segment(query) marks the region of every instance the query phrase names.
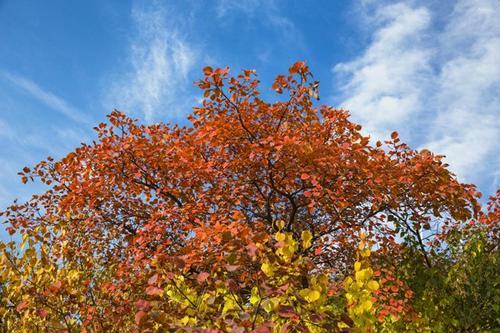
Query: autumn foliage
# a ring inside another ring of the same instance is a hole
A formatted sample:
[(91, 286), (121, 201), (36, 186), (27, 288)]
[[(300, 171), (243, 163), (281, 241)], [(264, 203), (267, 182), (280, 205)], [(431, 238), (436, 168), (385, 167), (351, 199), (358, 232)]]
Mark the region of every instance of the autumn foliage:
[(8, 233), (19, 235), (21, 242), (0, 243), (0, 332), (412, 332), (490, 331), (498, 327), (498, 249), (499, 193), (491, 199), (488, 211), (482, 210), (475, 186), (460, 183), (438, 156), (426, 150), (416, 151), (401, 142), (396, 131), (384, 142), (373, 142), (360, 132), (361, 126), (351, 122), (347, 111), (317, 104), (318, 86), (304, 62), (298, 62), (271, 84), (279, 99), (268, 103), (261, 98), (255, 72), (249, 69), (232, 78), (227, 69), (205, 67), (203, 79), (196, 84), (203, 90), (204, 100), (189, 117), (191, 127), (161, 124), (143, 125), (115, 110), (97, 128), (96, 142), (84, 144), (57, 162), (50, 158), (20, 173), (23, 181), (37, 180), (47, 185), (47, 191), (24, 203), (14, 203), (2, 213)]

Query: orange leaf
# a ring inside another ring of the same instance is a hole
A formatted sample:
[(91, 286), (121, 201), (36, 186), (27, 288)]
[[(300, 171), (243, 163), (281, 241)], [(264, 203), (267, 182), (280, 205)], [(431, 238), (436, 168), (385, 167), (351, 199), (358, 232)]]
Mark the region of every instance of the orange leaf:
[(208, 66), (207, 66), (203, 68), (203, 71), (204, 75), (208, 76), (212, 74), (213, 72), (213, 71), (212, 67)]
[(20, 312), (27, 308), (29, 304), (29, 302), (25, 300), (21, 302), (17, 305), (16, 309), (19, 313)]

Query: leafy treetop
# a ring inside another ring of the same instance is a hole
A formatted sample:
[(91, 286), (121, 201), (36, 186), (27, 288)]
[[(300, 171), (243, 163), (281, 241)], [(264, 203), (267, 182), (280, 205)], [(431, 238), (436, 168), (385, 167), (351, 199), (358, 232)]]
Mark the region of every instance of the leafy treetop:
[[(261, 99), (255, 72), (249, 69), (231, 78), (228, 68), (203, 68), (204, 78), (196, 83), (203, 91), (204, 100), (189, 117), (191, 127), (161, 124), (143, 125), (116, 110), (108, 116), (109, 122), (96, 126), (98, 140), (90, 144), (84, 144), (57, 162), (50, 158), (20, 173), (23, 181), (38, 179), (48, 186), (48, 190), (25, 203), (14, 203), (3, 213), (9, 232), (22, 234), (29, 250), (20, 251), (12, 244), (4, 246), (3, 263), (10, 262), (4, 284), (18, 321), (23, 310), (34, 320), (25, 322), (26, 327), (43, 327), (50, 316), (53, 329), (99, 331), (136, 331), (139, 325), (145, 329), (204, 327), (208, 331), (272, 329), (277, 321), (266, 315), (266, 307), (294, 323), (300, 323), (301, 312), (313, 323), (337, 316), (369, 313), (368, 318), (357, 320), (363, 324), (373, 322), (369, 294), (379, 288), (368, 277), (364, 280), (361, 310), (344, 311), (337, 306), (316, 314), (306, 305), (316, 301), (327, 306), (327, 296), (342, 290), (340, 278), (354, 272), (360, 233), (374, 247), (373, 263), (391, 278), (391, 270), (410, 252), (430, 270), (440, 256), (450, 254), (453, 237), (471, 221), (483, 225), (494, 225), (479, 208), (479, 194), (473, 185), (461, 184), (438, 156), (426, 150), (416, 151), (401, 142), (396, 131), (387, 141), (373, 143), (360, 132), (361, 126), (351, 122), (347, 111), (317, 104), (318, 85), (304, 62), (298, 62), (289, 68), (288, 75), (278, 75), (271, 89), (286, 96), (279, 101), (267, 102)], [(384, 308), (388, 315), (404, 308), (396, 306)], [(357, 294), (361, 291), (349, 282), (348, 293)], [(312, 324), (298, 324), (295, 329), (312, 330)], [(395, 292), (406, 288), (401, 281)], [(178, 318), (174, 324), (166, 318)]]

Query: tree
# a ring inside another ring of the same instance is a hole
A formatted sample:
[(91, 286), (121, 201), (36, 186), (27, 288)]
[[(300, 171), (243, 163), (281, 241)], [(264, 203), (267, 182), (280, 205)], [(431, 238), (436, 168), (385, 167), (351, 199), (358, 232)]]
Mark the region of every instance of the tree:
[[(237, 332), (375, 330), (402, 325), (415, 331), (432, 324), (426, 314), (413, 307), (411, 283), (418, 279), (411, 269), (402, 270), (410, 260), (429, 271), (451, 252), (458, 232), (471, 221), (486, 225), (478, 200), (479, 194), (473, 185), (460, 184), (439, 157), (428, 151), (413, 151), (393, 132), (389, 141), (372, 143), (360, 131), (362, 127), (349, 121), (349, 112), (324, 105), (317, 106), (318, 86), (305, 63), (297, 62), (273, 82), (272, 89), (284, 97), (270, 104), (261, 99), (254, 70), (246, 70), (232, 78), (228, 69), (204, 67), (204, 78), (196, 84), (203, 90), (204, 101), (189, 117), (191, 127), (161, 124), (143, 125), (115, 110), (96, 128), (98, 141), (83, 145), (57, 162), (51, 158), (21, 172), (22, 182), (36, 179), (47, 185), (49, 190), (25, 203), (14, 203), (2, 214), (10, 232), (23, 235), (23, 244), (3, 244), (1, 262), (5, 268), (0, 277), (3, 304), (0, 313), (4, 330), (89, 332), (168, 331)], [(343, 282), (350, 275), (352, 282)]]

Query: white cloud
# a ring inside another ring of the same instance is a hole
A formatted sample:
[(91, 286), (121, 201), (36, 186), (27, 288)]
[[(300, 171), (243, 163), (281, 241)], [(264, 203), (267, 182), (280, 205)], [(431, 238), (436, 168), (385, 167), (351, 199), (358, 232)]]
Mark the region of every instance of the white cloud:
[(216, 8), (217, 17), (222, 18), (227, 14), (232, 11), (241, 11), (246, 15), (253, 16), (256, 10), (266, 4), (259, 0), (241, 0), (237, 1), (229, 0), (218, 0)]
[[(239, 13), (249, 18), (254, 18), (258, 17), (259, 21), (271, 27), (273, 32), (275, 31), (280, 34), (280, 41), (288, 43), (293, 43), (297, 48), (305, 49), (304, 38), (302, 32), (296, 26), (292, 20), (283, 15), (284, 10), (280, 5), (279, 1), (271, 0), (241, 0), (237, 1), (229, 0), (218, 0), (216, 7), (216, 17), (222, 20), (226, 20), (231, 15), (235, 13)], [(266, 53), (260, 52), (257, 56), (258, 59), (264, 62), (268, 61)]]
[(466, 179), (471, 176), (500, 170), (500, 150), (498, 146), (500, 139), (500, 11), (499, 3), (495, 1), (458, 1), (445, 30), (440, 36), (441, 45), (446, 46), (443, 51), (447, 57), (442, 63), (440, 72), (436, 79), (438, 85), (435, 95), (436, 105), (439, 112), (432, 124), (430, 140), (426, 143), (431, 149), (445, 153), (452, 168)]
[(151, 121), (158, 115), (165, 111), (172, 112), (174, 116), (186, 112), (178, 111), (180, 107), (186, 106), (186, 103), (181, 101), (187, 96), (181, 96), (182, 86), (190, 86), (187, 77), (195, 62), (195, 53), (192, 47), (167, 20), (174, 19), (175, 13), (169, 14), (165, 8), (156, 5), (151, 7), (134, 7), (131, 16), (137, 32), (131, 40), (127, 56), (128, 60), (126, 72), (119, 74), (112, 81), (111, 88), (106, 92), (105, 102), (107, 106), (134, 113), (140, 112), (145, 116), (146, 120)]
[(12, 73), (2, 72), (2, 76), (7, 80), (31, 95), (35, 99), (52, 109), (77, 122), (88, 124), (90, 121), (86, 116), (63, 99), (57, 96), (51, 92), (44, 89), (31, 80), (22, 76), (13, 74)]
[(430, 12), (424, 8), (412, 8), (405, 4), (397, 4), (379, 8), (376, 12), (366, 23), (381, 27), (374, 34), (372, 43), (361, 57), (351, 62), (338, 64), (334, 69), (343, 83), (342, 90), (342, 106), (351, 110), (368, 132), (377, 137), (384, 136), (419, 110), (422, 92), (420, 88), (428, 79), (431, 72), (430, 59), (432, 54), (430, 50), (424, 46), (421, 36), (430, 26)]
[(378, 137), (385, 136), (391, 131), (397, 129), (413, 143), (445, 155), (452, 170), (464, 181), (484, 181), (486, 177), (495, 183), (499, 176), (494, 174), (500, 167), (500, 116), (500, 19), (500, 6), (497, 0), (459, 0), (454, 2), (453, 11), (445, 19), (443, 28), (438, 29), (434, 23), (437, 16), (445, 17), (443, 13), (437, 13), (423, 6), (417, 7), (408, 1), (395, 4), (378, 3), (375, 13), (368, 24), (372, 24), (374, 31), (373, 40), (360, 57), (350, 62), (336, 65), (334, 71), (341, 83), (340, 94), (341, 106), (351, 110), (355, 119), (366, 125), (368, 131)]
[(6, 122), (1, 119), (0, 120), (0, 137), (3, 137), (8, 139), (12, 139), (14, 134), (11, 128)]

